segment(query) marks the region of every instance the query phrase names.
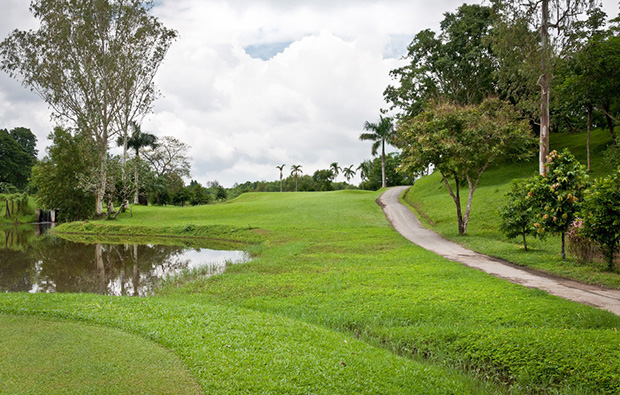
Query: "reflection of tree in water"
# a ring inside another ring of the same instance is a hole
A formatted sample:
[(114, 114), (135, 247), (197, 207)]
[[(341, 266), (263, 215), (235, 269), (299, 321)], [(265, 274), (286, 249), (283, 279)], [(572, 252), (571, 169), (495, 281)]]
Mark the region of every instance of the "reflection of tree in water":
[(70, 242), (60, 239), (55, 239), (50, 243), (46, 243), (45, 248), (38, 248), (36, 256), (41, 262), (39, 276), (39, 280), (42, 287), (41, 291), (47, 291), (80, 293), (84, 292), (104, 294), (140, 296), (147, 295), (159, 279), (158, 273), (187, 267), (190, 261), (173, 259), (183, 251), (182, 247), (167, 246), (92, 244), (82, 244)]
[[(4, 249), (0, 244), (0, 292), (33, 292), (94, 293), (116, 295), (142, 296), (150, 294), (160, 279), (188, 268), (191, 262), (184, 254), (188, 251), (187, 247), (161, 245), (134, 245), (91, 243), (92, 244), (78, 243), (50, 236), (35, 237), (34, 228), (23, 227), (24, 232), (19, 231), (8, 236), (4, 233), (0, 234), (4, 239), (11, 240), (10, 247)], [(204, 275), (220, 273), (225, 269), (222, 265), (214, 266), (206, 262), (200, 262), (208, 269)]]

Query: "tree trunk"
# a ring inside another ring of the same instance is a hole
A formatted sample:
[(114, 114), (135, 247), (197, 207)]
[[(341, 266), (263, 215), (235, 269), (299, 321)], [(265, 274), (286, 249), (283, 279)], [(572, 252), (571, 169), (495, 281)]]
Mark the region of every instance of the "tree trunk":
[(606, 101), (603, 106), (603, 110), (604, 110), (608, 128), (611, 136), (612, 140), (614, 146), (617, 146), (617, 142), (615, 133), (614, 128), (614, 121), (610, 115), (610, 106), (609, 101)]
[(565, 232), (562, 232), (561, 235), (562, 248), (561, 252), (562, 260), (564, 260), (566, 259), (565, 246)]
[(587, 159), (587, 171), (590, 172), (591, 170), (590, 144), (591, 137), (592, 115), (592, 104), (588, 105), (587, 116), (587, 139), (586, 143)]
[(542, 0), (541, 38), (541, 66), (542, 74), (540, 78), (541, 92), (541, 110), (540, 133), (539, 173), (542, 174), (546, 172), (547, 158), (550, 150), (549, 145), (550, 122), (549, 109), (549, 77), (547, 68), (548, 66), (548, 44), (549, 40), (548, 31), (549, 18), (548, 14), (549, 0)]
[(387, 187), (386, 183), (385, 170), (385, 151), (384, 146), (385, 144), (383, 140), (382, 141), (382, 188), (386, 188)]
[(526, 239), (526, 234), (524, 231), (522, 234), (523, 239), (523, 243), (525, 251), (527, 252), (528, 250)]

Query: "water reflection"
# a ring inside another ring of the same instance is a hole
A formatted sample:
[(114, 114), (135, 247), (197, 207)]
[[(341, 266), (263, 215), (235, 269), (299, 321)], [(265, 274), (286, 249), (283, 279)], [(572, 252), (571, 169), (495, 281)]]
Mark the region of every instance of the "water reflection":
[(224, 271), (227, 263), (236, 263), (247, 259), (245, 252), (163, 245), (135, 244), (77, 243), (48, 235), (36, 236), (42, 232), (33, 226), (21, 226), (17, 227), (0, 227), (0, 240), (5, 240), (0, 250), (0, 292), (37, 292), (92, 293), (112, 295), (144, 296), (152, 294), (154, 288), (161, 279), (187, 269), (204, 268), (205, 275), (219, 274)]

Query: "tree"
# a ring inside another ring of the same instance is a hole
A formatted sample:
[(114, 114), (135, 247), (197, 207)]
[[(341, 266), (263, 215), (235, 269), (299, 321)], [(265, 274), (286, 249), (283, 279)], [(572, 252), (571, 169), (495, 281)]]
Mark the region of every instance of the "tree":
[(155, 18), (148, 15), (152, 2), (139, 0), (77, 0), (69, 2), (62, 0), (31, 0), (30, 10), (42, 23), (37, 31), (15, 31), (0, 44), (1, 68), (42, 97), (52, 109), (56, 118), (69, 121), (75, 128), (90, 137), (95, 148), (98, 165), (95, 208), (98, 215), (103, 214), (103, 200), (107, 183), (106, 164), (109, 140), (126, 128), (122, 122), (133, 120), (134, 116), (148, 112), (155, 95), (152, 78), (176, 33), (162, 26)]
[[(528, 21), (539, 34), (539, 49), (540, 75), (538, 82), (540, 86), (540, 140), (539, 163), (539, 173), (544, 174), (546, 166), (546, 159), (549, 155), (550, 114), (549, 109), (551, 80), (553, 68), (552, 62), (555, 55), (562, 51), (566, 43), (565, 39), (570, 32), (577, 17), (584, 9), (587, 2), (592, 3), (592, 0), (572, 0), (560, 1), (540, 0), (523, 2), (516, 0), (499, 0), (495, 3), (499, 5), (504, 19), (517, 19), (523, 21)], [(549, 29), (555, 29), (556, 34), (552, 35)], [(514, 36), (505, 39), (514, 41)]]
[[(527, 121), (523, 120), (512, 105), (497, 99), (485, 99), (479, 106), (460, 106), (443, 102), (431, 103), (428, 108), (410, 121), (399, 124), (396, 141), (398, 146), (402, 149), (402, 159), (401, 170), (411, 174), (422, 172), (431, 164), (441, 175), (444, 183), (456, 206), (459, 234), (465, 234), (470, 214), (473, 196), (481, 176), (491, 163), (498, 159), (523, 159), (530, 155), (534, 144)], [(464, 215), (461, 207), (460, 186), (467, 181), (469, 194)]]
[(293, 175), (295, 179), (295, 190), (297, 193), (298, 189), (298, 180), (299, 174), (303, 173), (303, 171), (301, 169), (302, 165), (292, 165), (291, 168), (291, 175)]
[(561, 251), (562, 259), (565, 259), (565, 235), (569, 228), (576, 218), (577, 213), (583, 200), (583, 194), (588, 185), (587, 175), (584, 168), (566, 148), (560, 155), (555, 151), (551, 152), (547, 161), (547, 172), (537, 176), (526, 186), (528, 199), (535, 212), (535, 227), (539, 236), (543, 236), (549, 233), (561, 235)]
[(361, 176), (362, 183), (361, 187), (363, 188), (364, 183), (368, 178), (370, 174), (372, 166), (372, 161), (368, 160), (364, 160), (357, 168), (357, 169), (360, 173), (360, 178)]
[(276, 166), (277, 169), (279, 169), (280, 185), (280, 192), (284, 191), (283, 190), (282, 185), (283, 174), (283, 170), (285, 166), (285, 164), (280, 165), (282, 166)]
[(384, 189), (387, 185), (385, 179), (385, 143), (392, 144), (394, 136), (394, 129), (391, 117), (380, 116), (380, 119), (378, 123), (371, 123), (367, 121), (364, 125), (364, 130), (371, 132), (372, 133), (362, 133), (360, 136), (360, 140), (365, 141), (373, 141), (372, 150), (371, 152), (373, 156), (378, 154), (377, 153), (379, 146), (381, 146), (382, 172), (382, 186)]
[(535, 237), (537, 235), (536, 230), (533, 225), (534, 221), (534, 209), (530, 203), (527, 196), (526, 180), (513, 180), (510, 191), (506, 195), (508, 202), (501, 208), (500, 213), (501, 219), (500, 230), (510, 239), (520, 236), (522, 237), (523, 244), (525, 251), (528, 251), (526, 236), (531, 235)]
[(390, 76), (397, 81), (397, 86), (389, 85), (384, 92), (384, 98), (390, 105), (390, 109), (400, 109), (399, 118), (410, 118), (420, 113), (430, 100), (442, 98), (457, 104), (479, 104), (484, 97), (495, 93), (495, 80), (493, 74), (496, 62), (488, 39), (493, 21), (492, 9), (486, 6), (464, 4), (454, 13), (446, 13), (441, 23), (441, 31), (439, 35), (429, 29), (419, 32), (409, 46), (405, 59), (409, 61), (405, 66), (391, 71)]
[[(385, 158), (385, 172), (386, 186), (388, 187), (402, 185), (413, 185), (415, 179), (410, 174), (398, 170), (401, 164), (401, 154), (397, 153), (388, 153)], [(372, 161), (368, 161), (370, 167), (369, 168), (367, 177), (360, 185), (361, 189), (376, 190), (382, 188), (382, 173), (381, 158), (376, 158)]]
[(323, 170), (318, 170), (313, 174), (312, 178), (317, 184), (318, 190), (323, 191), (329, 191), (333, 190), (332, 183), (335, 177), (333, 170), (329, 169), (321, 169)]
[(140, 127), (136, 122), (131, 123), (132, 133), (128, 139), (121, 136), (117, 139), (117, 145), (123, 145), (125, 149), (124, 156), (127, 148), (132, 148), (135, 152), (135, 158), (136, 160), (134, 168), (134, 181), (137, 187), (134, 193), (134, 204), (139, 204), (139, 181), (138, 164), (140, 160), (140, 149), (148, 147), (155, 149), (157, 146), (157, 137), (152, 134), (142, 132)]
[(599, 244), (602, 248), (609, 270), (613, 270), (615, 256), (620, 246), (620, 167), (618, 170), (611, 175), (607, 177), (596, 180), (593, 185), (586, 193), (583, 205), (579, 215), (583, 218), (583, 224), (582, 233)]
[(190, 147), (186, 144), (175, 138), (170, 136), (164, 136), (160, 138), (155, 146), (147, 146), (143, 153), (144, 158), (150, 165), (157, 176), (165, 176), (174, 174), (182, 178), (190, 176), (190, 159), (188, 152)]
[(352, 169), (354, 165), (350, 165), (350, 166), (343, 168), (342, 171), (347, 181), (347, 183), (350, 183), (351, 178), (355, 177), (356, 171)]
[(5, 129), (0, 129), (0, 183), (8, 183), (20, 189), (25, 188), (31, 173), (31, 169), (36, 162), (36, 138), (29, 129), (23, 128), (14, 128), (10, 132)]
[(83, 179), (95, 170), (95, 164), (93, 160), (95, 156), (94, 148), (90, 143), (89, 138), (79, 133), (73, 134), (58, 127), (49, 135), (52, 145), (47, 149), (48, 155), (32, 168), (32, 184), (37, 190), (37, 200), (41, 208), (59, 210), (59, 216), (61, 220), (77, 220), (91, 217), (95, 212), (94, 208), (95, 195), (82, 185)]
[(337, 162), (334, 162), (330, 164), (330, 169), (333, 173), (334, 175), (334, 179), (338, 176), (343, 169), (339, 166)]

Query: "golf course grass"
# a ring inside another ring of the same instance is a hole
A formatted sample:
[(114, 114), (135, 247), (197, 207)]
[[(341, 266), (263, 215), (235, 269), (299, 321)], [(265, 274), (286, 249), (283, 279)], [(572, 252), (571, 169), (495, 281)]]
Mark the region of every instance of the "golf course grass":
[(131, 233), (132, 227), (149, 227), (149, 234), (167, 233), (173, 228), (206, 233), (214, 228), (214, 238), (239, 236), (242, 241), (256, 237), (261, 243), (250, 247), (254, 260), (229, 267), (224, 274), (206, 279), (196, 272), (169, 280), (154, 297), (142, 299), (88, 295), (0, 294), (0, 314), (27, 315), (106, 326), (141, 336), (164, 347), (180, 358), (206, 393), (386, 393), (575, 393), (617, 393), (620, 389), (620, 317), (504, 281), (443, 259), (408, 242), (392, 229), (375, 201), (379, 192), (343, 191), (320, 193), (248, 193), (227, 204), (193, 207), (135, 207), (133, 218), (123, 214), (117, 220), (62, 225), (58, 231), (75, 231), (96, 225), (100, 234), (109, 226), (112, 233)]

